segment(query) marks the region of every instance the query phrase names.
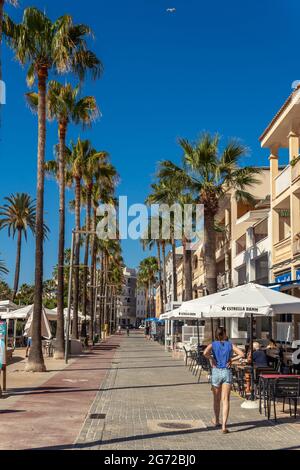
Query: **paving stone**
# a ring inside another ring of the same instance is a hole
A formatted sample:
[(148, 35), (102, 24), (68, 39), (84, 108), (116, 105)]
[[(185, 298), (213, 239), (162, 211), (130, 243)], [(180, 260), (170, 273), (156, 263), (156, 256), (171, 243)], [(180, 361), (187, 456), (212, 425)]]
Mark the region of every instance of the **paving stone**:
[[(106, 415), (104, 423), (91, 422), (91, 427), (95, 433), (94, 441), (84, 433), (85, 425), (77, 443), (82, 448), (97, 448), (101, 450), (126, 450), (130, 449), (145, 450), (175, 449), (179, 450), (224, 449), (267, 449), (300, 448), (300, 421), (290, 420), (287, 414), (275, 424), (259, 414), (257, 410), (245, 410), (241, 408), (241, 398), (232, 396), (229, 428), (231, 432), (226, 436), (211, 426), (212, 410), (212, 397), (207, 377), (203, 376), (200, 384), (181, 360), (176, 360), (158, 344), (147, 340), (139, 331), (123, 341), (115, 356), (111, 369), (107, 374), (92, 407), (93, 413), (102, 413)], [(183, 423), (189, 421), (202, 423), (195, 429), (161, 429), (157, 426), (153, 430), (153, 422), (176, 421)], [(101, 425), (101, 433), (96, 431)]]

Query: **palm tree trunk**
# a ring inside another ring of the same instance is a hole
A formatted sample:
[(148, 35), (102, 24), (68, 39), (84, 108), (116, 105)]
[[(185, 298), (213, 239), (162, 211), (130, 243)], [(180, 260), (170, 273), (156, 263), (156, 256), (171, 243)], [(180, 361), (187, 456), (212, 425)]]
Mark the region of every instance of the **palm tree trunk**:
[(13, 291), (12, 300), (14, 302), (16, 295), (18, 291), (19, 282), (20, 270), (21, 251), (22, 237), (22, 230), (19, 229), (18, 232), (17, 248), (16, 261), (15, 274), (14, 283), (14, 287)]
[(162, 277), (162, 269), (161, 254), (161, 250), (160, 241), (157, 241), (158, 262), (158, 269), (159, 279), (160, 297), (160, 304), (161, 314), (165, 313), (164, 312), (164, 295)]
[[(205, 249), (204, 250), (204, 260), (206, 283), (207, 294), (209, 295), (217, 292), (216, 257), (216, 244), (215, 225), (214, 216), (209, 211), (205, 211), (204, 236)], [(215, 323), (213, 319), (210, 321), (205, 321), (205, 340), (209, 341), (213, 339)]]
[[(92, 340), (93, 340), (94, 332), (94, 321), (95, 315), (94, 308), (95, 302), (96, 288), (94, 287), (96, 284), (97, 276), (95, 275), (96, 269), (96, 243), (95, 236), (93, 233), (92, 237), (91, 256), (91, 286), (92, 286), (90, 290), (90, 316), (91, 318), (89, 328), (89, 335)], [(93, 232), (97, 231), (96, 230), (97, 221), (96, 216), (96, 209), (94, 209), (93, 212)]]
[[(87, 289), (88, 275), (89, 249), (90, 233), (91, 227), (91, 205), (92, 191), (92, 187), (90, 184), (87, 188), (87, 198), (86, 221), (86, 231), (87, 231), (85, 247), (84, 265), (83, 272), (83, 285), (82, 298), (83, 296), (82, 305), (82, 312), (86, 323), (87, 313), (88, 293)], [(93, 340), (92, 336), (90, 336), (89, 340)]]
[(165, 307), (167, 304), (167, 285), (166, 266), (166, 245), (165, 241), (162, 241), (162, 247), (163, 265), (163, 283), (164, 297), (164, 301)]
[(32, 333), (32, 346), (30, 350), (29, 358), (26, 367), (26, 371), (37, 372), (42, 372), (46, 371), (42, 352), (41, 331), (42, 311), (43, 307), (42, 303), (43, 289), (43, 252), (44, 230), (44, 177), (46, 134), (46, 94), (48, 71), (46, 67), (43, 67), (38, 70), (38, 153), (37, 179), (37, 192), (36, 215), (36, 240), (35, 263), (35, 288)]
[(207, 211), (205, 213), (204, 235), (205, 241), (204, 257), (206, 280), (206, 287), (209, 294), (217, 293), (216, 256), (216, 246), (215, 225), (214, 216)]
[(191, 250), (187, 248), (187, 243), (188, 243), (186, 239), (184, 239), (183, 242), (183, 247), (184, 269), (185, 291), (184, 301), (192, 300), (193, 298), (192, 285), (192, 261)]
[(57, 293), (57, 320), (56, 341), (56, 345), (54, 357), (55, 359), (59, 360), (64, 358), (64, 289), (64, 268), (65, 258), (64, 254), (65, 246), (65, 145), (67, 126), (67, 122), (59, 122), (59, 145), (58, 168), (59, 190), (59, 235), (58, 252)]
[[(79, 277), (80, 271), (79, 267), (80, 261), (80, 237), (77, 232), (75, 239), (75, 258), (74, 281), (74, 286), (73, 309), (72, 337), (74, 339), (78, 339), (78, 317), (79, 295)], [(76, 232), (80, 231), (81, 222), (80, 221), (81, 194), (81, 179), (76, 177), (75, 188), (75, 226)]]
[(172, 239), (172, 261), (173, 279), (173, 301), (176, 302), (177, 302), (178, 298), (177, 293), (177, 269), (176, 250), (176, 244), (174, 239)]

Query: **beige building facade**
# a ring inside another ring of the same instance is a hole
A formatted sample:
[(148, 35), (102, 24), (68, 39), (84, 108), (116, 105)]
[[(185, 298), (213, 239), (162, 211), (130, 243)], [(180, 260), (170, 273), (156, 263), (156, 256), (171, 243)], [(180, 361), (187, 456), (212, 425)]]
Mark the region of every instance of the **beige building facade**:
[[(272, 226), (272, 281), (278, 284), (280, 290), (300, 297), (300, 290), (298, 286), (300, 279), (300, 163), (299, 159), (300, 133), (300, 88), (298, 87), (289, 97), (273, 119), (260, 138), (262, 148), (268, 149), (270, 153), (270, 176), (271, 198)], [(274, 334), (278, 335), (278, 327), (282, 332), (283, 337), (288, 330), (291, 337), (300, 339), (300, 316), (291, 316), (287, 311), (286, 315), (280, 316), (274, 324), (275, 330)], [(285, 156), (286, 163), (283, 169), (279, 165)], [(285, 329), (281, 324), (285, 322)]]

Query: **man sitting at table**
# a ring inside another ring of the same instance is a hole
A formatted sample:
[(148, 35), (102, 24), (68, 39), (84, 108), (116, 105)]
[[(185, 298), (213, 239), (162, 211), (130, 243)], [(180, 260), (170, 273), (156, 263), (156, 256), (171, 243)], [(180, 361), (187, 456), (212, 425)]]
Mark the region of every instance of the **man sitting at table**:
[[(258, 342), (254, 342), (253, 345), (253, 361), (255, 366), (258, 367), (268, 367), (268, 362), (266, 354), (264, 350), (262, 350), (260, 345)], [(248, 361), (251, 362), (251, 352), (249, 352), (248, 355)]]

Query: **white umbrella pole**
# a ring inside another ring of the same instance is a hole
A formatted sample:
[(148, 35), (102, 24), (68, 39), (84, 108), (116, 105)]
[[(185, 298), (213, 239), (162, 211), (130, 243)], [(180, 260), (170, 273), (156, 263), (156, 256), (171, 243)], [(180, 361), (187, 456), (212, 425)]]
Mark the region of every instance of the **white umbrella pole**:
[(247, 400), (242, 403), (241, 407), (245, 409), (256, 409), (258, 408), (258, 404), (256, 400), (255, 401), (254, 390), (254, 370), (253, 349), (253, 314), (251, 314), (250, 319), (250, 344), (251, 364), (251, 399)]

